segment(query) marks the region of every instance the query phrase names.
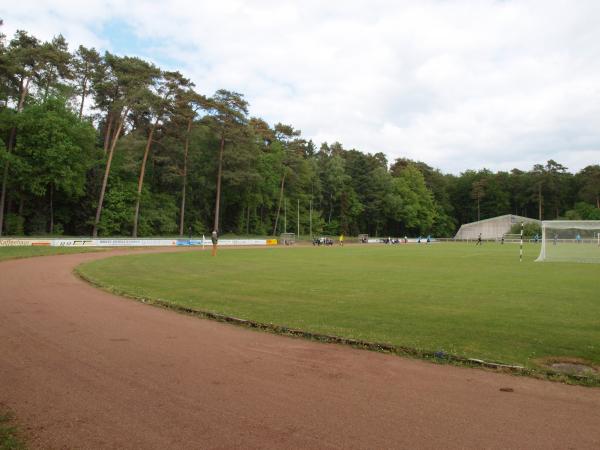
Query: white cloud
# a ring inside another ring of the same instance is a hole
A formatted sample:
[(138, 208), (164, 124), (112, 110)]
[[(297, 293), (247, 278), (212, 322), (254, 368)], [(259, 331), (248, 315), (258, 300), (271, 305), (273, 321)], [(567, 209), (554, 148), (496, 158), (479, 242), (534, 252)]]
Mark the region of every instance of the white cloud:
[(164, 67), (167, 62), (194, 80), (200, 92), (209, 94), (220, 87), (243, 92), (251, 103), (251, 112), (271, 122), (290, 123), (318, 144), (323, 140), (342, 142), (345, 147), (387, 154), (390, 160), (402, 156), (419, 159), (450, 173), (485, 167), (493, 169), (527, 168), (552, 158), (575, 170), (600, 161), (600, 4), (592, 0), (566, 1), (467, 1), (330, 1), (192, 1), (146, 2), (142, 0), (81, 2), (42, 0), (33, 5), (16, 4), (5, 15), (5, 33), (21, 27), (45, 39), (61, 31), (74, 46), (80, 43), (125, 52), (111, 46), (111, 36), (101, 36), (102, 26), (117, 20), (128, 25), (147, 47), (139, 50)]

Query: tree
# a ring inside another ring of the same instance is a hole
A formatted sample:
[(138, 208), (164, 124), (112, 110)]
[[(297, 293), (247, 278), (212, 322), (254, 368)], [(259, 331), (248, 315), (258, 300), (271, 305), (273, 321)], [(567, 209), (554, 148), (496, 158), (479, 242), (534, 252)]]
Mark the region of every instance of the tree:
[(97, 70), (97, 66), (100, 64), (101, 58), (98, 52), (93, 48), (89, 49), (81, 45), (80, 45), (73, 58), (73, 71), (76, 83), (76, 93), (81, 97), (79, 109), (79, 119), (81, 120), (83, 116), (84, 106), (86, 98), (89, 94), (93, 92), (90, 87), (92, 77)]
[(593, 205), (598, 209), (600, 209), (600, 165), (588, 165), (575, 175), (578, 191), (578, 198)]
[(158, 69), (153, 65), (135, 57), (119, 57), (112, 55), (107, 52), (104, 59), (109, 69), (103, 82), (98, 84), (96, 90), (100, 85), (103, 89), (114, 93), (108, 107), (109, 114), (118, 111), (117, 127), (112, 137), (107, 160), (92, 231), (92, 236), (97, 237), (102, 208), (112, 161), (116, 145), (121, 132), (131, 110), (135, 109), (144, 99), (150, 85), (159, 74)]
[(452, 175), (444, 175), (438, 170), (421, 161), (415, 161), (405, 158), (398, 158), (390, 168), (392, 175), (397, 176), (409, 165), (414, 167), (421, 172), (424, 178), (427, 188), (433, 193), (436, 210), (435, 220), (431, 230), (434, 235), (441, 236), (448, 236), (454, 233), (456, 229), (455, 206), (450, 198), (451, 192), (453, 187), (456, 183), (456, 177)]
[(243, 127), (247, 124), (248, 104), (243, 98), (242, 94), (221, 89), (216, 92), (212, 99), (212, 118), (216, 133), (219, 139), (219, 146), (216, 191), (214, 221), (213, 229), (219, 232), (219, 220), (221, 196), (221, 185), (223, 169), (223, 154), (226, 143), (230, 143), (235, 141), (243, 131)]
[(420, 234), (428, 232), (433, 224), (435, 217), (435, 206), (432, 193), (427, 188), (425, 184), (424, 178), (420, 171), (413, 166), (409, 166), (397, 177), (393, 178), (391, 191), (386, 195), (385, 204), (386, 212), (392, 220), (399, 222), (401, 226), (400, 231), (405, 231), (416, 232)]
[(173, 110), (175, 107), (174, 103), (179, 96), (187, 89), (191, 87), (192, 83), (178, 72), (164, 72), (161, 79), (156, 87), (156, 94), (149, 90), (145, 93), (144, 98), (140, 103), (142, 109), (147, 110), (148, 119), (151, 123), (141, 165), (137, 191), (133, 227), (133, 237), (137, 237), (140, 204), (146, 166), (147, 161), (151, 146), (154, 133), (160, 121), (164, 120), (166, 114), (169, 109)]
[(68, 50), (68, 45), (62, 34), (53, 38), (51, 42), (46, 42), (41, 45), (39, 49), (39, 62), (40, 70), (36, 72), (37, 85), (43, 92), (43, 100), (47, 99), (50, 95), (67, 97), (69, 89), (67, 82), (72, 78), (71, 65), (71, 55)]
[(293, 140), (301, 134), (300, 130), (296, 130), (290, 125), (286, 125), (281, 123), (275, 124), (274, 131), (275, 138), (282, 146), (283, 152), (281, 181), (277, 211), (272, 234), (277, 235), (277, 229), (284, 193), (286, 177), (291, 173), (290, 165), (291, 166), (295, 155), (290, 147)]
[(533, 195), (537, 196), (538, 208), (538, 214), (539, 220), (543, 220), (543, 207), (544, 203), (548, 205), (548, 210), (554, 210), (556, 219), (559, 217), (561, 208), (564, 202), (564, 190), (567, 172), (567, 168), (558, 163), (553, 160), (548, 160), (545, 166), (540, 164), (535, 164), (532, 173), (534, 182), (533, 189)]
[(179, 231), (179, 235), (183, 236), (184, 230), (186, 201), (188, 178), (188, 166), (190, 138), (192, 131), (192, 126), (198, 111), (202, 109), (206, 110), (210, 109), (210, 104), (205, 97), (197, 93), (190, 88), (186, 92), (181, 94), (177, 102), (178, 110), (178, 114), (186, 121), (186, 128), (184, 146), (182, 177), (180, 213)]
[(66, 196), (78, 198), (84, 194), (85, 175), (94, 146), (95, 132), (91, 124), (81, 122), (73, 112), (67, 109), (65, 100), (60, 98), (48, 98), (47, 100), (30, 106), (18, 117), (18, 131), (21, 136), (15, 148), (15, 155), (19, 156), (18, 172), (15, 174), (19, 181), (21, 192), (27, 192), (35, 196), (48, 196), (49, 232), (54, 233), (54, 197), (56, 193)]
[[(36, 38), (28, 35), (25, 31), (18, 31), (5, 52), (5, 64), (3, 68), (4, 76), (7, 81), (6, 86), (6, 97), (9, 102), (16, 104), (16, 114), (22, 113), (26, 100), (30, 92), (30, 86), (33, 79), (37, 77), (40, 66), (39, 48), (40, 44)], [(10, 155), (15, 147), (17, 128), (12, 125), (6, 146), (8, 157), (4, 158), (4, 166), (0, 196), (0, 236), (2, 235), (4, 224), (4, 215), (6, 195), (10, 165)]]

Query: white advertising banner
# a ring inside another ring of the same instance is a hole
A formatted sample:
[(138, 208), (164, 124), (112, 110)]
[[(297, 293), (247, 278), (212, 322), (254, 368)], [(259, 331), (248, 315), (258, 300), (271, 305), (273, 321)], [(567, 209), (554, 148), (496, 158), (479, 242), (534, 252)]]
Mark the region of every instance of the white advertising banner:
[(28, 246), (51, 246), (51, 240), (45, 239), (0, 239), (0, 247)]
[(150, 246), (150, 247), (157, 246), (173, 246), (177, 245), (177, 240), (173, 239), (93, 239), (93, 245), (97, 247), (127, 247)]
[[(0, 239), (0, 247), (33, 246), (74, 247), (154, 247), (177, 246), (212, 246), (211, 239), (124, 239), (89, 239), (84, 238), (76, 239), (64, 239)], [(218, 246), (260, 246), (267, 245), (267, 240), (263, 239), (219, 239)]]
[(218, 245), (229, 246), (243, 246), (262, 245), (266, 245), (268, 242), (264, 239), (234, 239), (228, 240), (224, 239), (218, 241)]
[[(218, 246), (258, 246), (267, 245), (267, 240), (263, 239), (218, 239)], [(192, 240), (186, 239), (179, 239), (176, 243), (177, 246), (212, 246), (212, 243), (210, 239), (199, 240), (193, 239)]]
[(53, 239), (51, 242), (51, 246), (56, 247), (90, 247), (94, 246), (93, 240), (89, 239)]

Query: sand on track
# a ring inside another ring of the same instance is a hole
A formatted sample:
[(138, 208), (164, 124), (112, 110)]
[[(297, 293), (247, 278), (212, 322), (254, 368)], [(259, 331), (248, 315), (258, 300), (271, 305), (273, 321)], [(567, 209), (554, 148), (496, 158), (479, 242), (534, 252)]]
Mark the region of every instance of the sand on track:
[[(458, 367), (434, 365), (428, 362), (269, 334), (189, 316), (115, 296), (88, 285), (71, 273), (79, 263), (126, 252), (117, 251), (33, 258), (0, 262), (0, 401), (13, 410), (32, 448), (171, 448), (529, 448), (600, 448), (600, 390)], [(500, 388), (512, 388), (515, 392), (502, 392)]]

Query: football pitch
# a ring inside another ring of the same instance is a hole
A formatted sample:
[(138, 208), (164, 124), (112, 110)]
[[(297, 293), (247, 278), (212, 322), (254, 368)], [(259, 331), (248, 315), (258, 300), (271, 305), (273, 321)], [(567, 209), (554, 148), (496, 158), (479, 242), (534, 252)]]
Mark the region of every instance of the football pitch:
[(526, 245), (523, 262), (519, 263), (518, 245), (441, 243), (413, 245), (278, 248), (223, 250), (215, 258), (207, 251), (132, 255), (107, 258), (82, 265), (77, 269), (84, 277), (107, 288), (136, 297), (165, 300), (181, 306), (314, 332), (408, 347), (423, 351), (441, 351), (456, 355), (536, 368), (548, 359), (578, 358), (600, 366), (600, 264), (534, 263), (540, 248), (534, 244)]

